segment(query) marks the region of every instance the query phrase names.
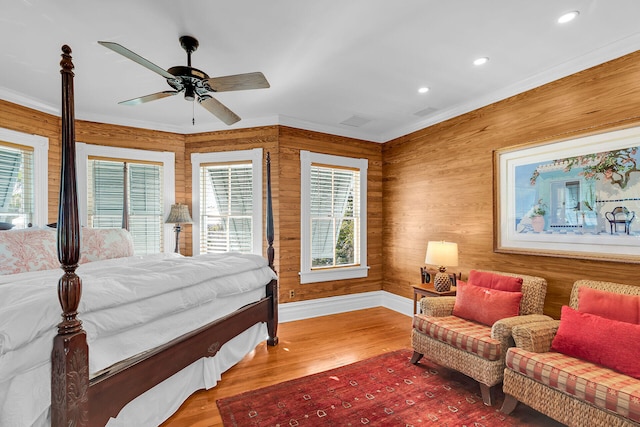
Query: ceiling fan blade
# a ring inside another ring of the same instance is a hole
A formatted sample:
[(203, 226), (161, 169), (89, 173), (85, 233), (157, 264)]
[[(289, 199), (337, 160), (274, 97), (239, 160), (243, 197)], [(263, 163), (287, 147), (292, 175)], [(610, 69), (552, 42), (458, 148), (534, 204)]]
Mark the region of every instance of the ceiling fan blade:
[(179, 93), (178, 91), (164, 91), (140, 97), (120, 102), (118, 104), (127, 105), (137, 105), (148, 102), (156, 100), (175, 95)]
[(270, 86), (262, 72), (254, 72), (253, 73), (249, 73), (234, 75), (210, 78), (207, 81), (208, 85), (213, 91), (218, 92), (233, 91), (254, 89), (269, 88)]
[(111, 42), (102, 41), (98, 41), (98, 43), (114, 51), (156, 73), (168, 79), (175, 79), (176, 77), (165, 70), (137, 54), (117, 43)]
[(224, 105), (214, 98), (208, 95), (203, 95), (198, 100), (201, 105), (210, 112), (217, 117), (222, 121), (228, 125), (232, 125), (240, 120), (240, 117), (233, 112)]

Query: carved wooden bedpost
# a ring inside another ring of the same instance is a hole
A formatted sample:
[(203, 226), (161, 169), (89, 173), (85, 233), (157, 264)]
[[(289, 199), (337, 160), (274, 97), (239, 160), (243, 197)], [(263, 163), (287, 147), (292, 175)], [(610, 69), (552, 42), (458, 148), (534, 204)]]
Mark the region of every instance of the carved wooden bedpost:
[(267, 229), (266, 231), (268, 247), (267, 248), (267, 252), (268, 264), (275, 273), (274, 260), (274, 250), (273, 246), (274, 236), (274, 226), (273, 215), (272, 200), (271, 177), (271, 163), (270, 152), (267, 152), (266, 161), (267, 187)]
[(75, 154), (75, 137), (73, 79), (73, 64), (71, 58), (71, 49), (64, 44), (61, 63), (62, 87), (61, 136), (62, 160), (57, 235), (58, 257), (64, 272), (58, 283), (58, 296), (62, 309), (62, 322), (58, 324), (58, 332), (54, 340), (52, 355), (52, 388), (51, 422), (53, 427), (85, 426), (89, 423), (88, 406), (89, 373), (88, 368), (88, 348), (80, 320), (76, 318), (82, 290), (82, 282), (75, 272), (78, 265), (80, 250), (80, 232), (77, 202)]
[(123, 203), (122, 224), (122, 228), (129, 231), (129, 218), (128, 195), (128, 166), (127, 162), (124, 162), (123, 169)]
[[(269, 266), (275, 273), (274, 258), (274, 250), (273, 246), (274, 236), (274, 227), (272, 201), (271, 176), (271, 160), (270, 153), (267, 151), (266, 162), (267, 186), (267, 231), (266, 229), (268, 247), (267, 248), (267, 257)], [(267, 291), (272, 297), (272, 304), (270, 308), (271, 312), (269, 317), (268, 328), (268, 345), (275, 346), (278, 342), (277, 332), (278, 320), (278, 282), (274, 279), (268, 286)]]

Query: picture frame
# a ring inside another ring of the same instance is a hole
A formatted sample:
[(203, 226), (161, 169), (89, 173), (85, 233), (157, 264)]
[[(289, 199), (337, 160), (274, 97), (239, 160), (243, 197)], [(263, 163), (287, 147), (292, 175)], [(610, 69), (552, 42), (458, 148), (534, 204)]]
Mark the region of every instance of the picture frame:
[[(426, 267), (420, 267), (421, 275), (421, 283), (424, 284), (431, 283), (432, 280), (439, 271), (433, 268), (429, 268), (425, 266)], [(457, 285), (457, 280), (461, 280), (461, 272), (456, 273), (448, 273), (453, 287)]]
[(640, 126), (525, 146), (511, 147), (494, 151), (494, 252), (592, 259), (610, 261), (640, 263)]

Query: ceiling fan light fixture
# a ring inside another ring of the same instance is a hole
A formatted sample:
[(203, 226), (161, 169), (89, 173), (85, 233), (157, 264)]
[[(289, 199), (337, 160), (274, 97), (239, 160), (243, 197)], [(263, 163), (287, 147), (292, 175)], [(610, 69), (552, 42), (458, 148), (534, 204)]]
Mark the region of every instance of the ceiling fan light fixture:
[(473, 61), (474, 66), (478, 66), (486, 64), (489, 60), (489, 58), (487, 57), (480, 57)]
[(195, 91), (193, 85), (187, 85), (185, 88), (185, 90), (184, 99), (188, 101), (194, 101), (195, 99)]
[(567, 23), (573, 20), (579, 15), (579, 11), (573, 11), (566, 13), (559, 17), (557, 21), (558, 23), (562, 24)]
[(426, 93), (431, 89), (428, 87), (420, 87), (418, 90), (418, 92), (422, 94)]

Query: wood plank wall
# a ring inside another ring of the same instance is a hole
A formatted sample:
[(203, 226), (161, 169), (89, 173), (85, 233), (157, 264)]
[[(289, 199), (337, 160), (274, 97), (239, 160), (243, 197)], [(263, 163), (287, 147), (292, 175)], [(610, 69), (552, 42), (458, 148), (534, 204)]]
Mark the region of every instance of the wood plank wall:
[(61, 121), (60, 117), (31, 109), (2, 100), (0, 100), (0, 127), (11, 130), (29, 134), (33, 134), (45, 137), (49, 139), (48, 173), (49, 190), (48, 193), (48, 221), (53, 222), (57, 220), (57, 213), (60, 182), (61, 130)]
[[(176, 201), (191, 204), (191, 153), (261, 147), (272, 153), (276, 244), (276, 263), (281, 279), (281, 302), (288, 302), (384, 289), (397, 295), (412, 298), (411, 285), (419, 280), (419, 267), (423, 265), (426, 242), (432, 239), (457, 241), (460, 246), (460, 269), (465, 276), (471, 268), (522, 272), (546, 277), (550, 285), (544, 312), (558, 318), (561, 305), (567, 302), (572, 283), (579, 277), (635, 284), (640, 265), (634, 264), (493, 253), (493, 183), (492, 150), (522, 144), (529, 144), (621, 126), (640, 125), (640, 51), (626, 56), (386, 143), (380, 144), (281, 126), (274, 126), (186, 135), (98, 123), (77, 121), (76, 139), (81, 142), (131, 148), (169, 150), (176, 153)], [(300, 170), (299, 153), (301, 149), (329, 154), (369, 158), (368, 230), (369, 278), (299, 285), (300, 203)], [(49, 137), (49, 221), (56, 221), (60, 159), (60, 117), (0, 100), (0, 127)], [(185, 226), (181, 239), (181, 253), (191, 254), (191, 226)], [(294, 290), (295, 296), (289, 299), (289, 290)]]
[[(381, 144), (326, 134), (278, 126), (271, 126), (187, 135), (76, 120), (76, 140), (84, 143), (140, 149), (172, 151), (176, 154), (176, 201), (187, 204), (192, 212), (192, 183), (190, 158), (192, 153), (238, 150), (261, 147), (272, 154), (272, 182), (275, 228), (276, 267), (280, 275), (281, 301), (286, 302), (362, 292), (381, 290), (382, 276), (382, 148)], [(300, 166), (299, 153), (300, 149), (323, 153), (369, 159), (368, 180), (368, 251), (370, 271), (368, 278), (345, 281), (336, 281), (305, 285), (300, 285), (298, 273), (300, 266), (300, 220)], [(57, 204), (59, 188), (60, 152), (60, 118), (0, 100), (0, 127), (32, 134), (42, 135), (49, 138), (49, 206), (48, 221), (53, 222), (57, 220)], [(184, 225), (181, 235), (181, 254), (192, 255), (192, 237), (190, 225)], [(289, 297), (291, 289), (295, 296)]]
[(571, 286), (576, 279), (605, 280), (639, 285), (640, 264), (605, 262), (539, 256), (493, 253), (493, 183), (492, 154), (494, 150), (521, 144), (525, 145), (623, 126), (640, 125), (640, 51), (568, 77), (386, 143), (383, 148), (383, 204), (384, 275), (383, 290), (411, 298), (411, 284), (419, 281), (419, 267), (423, 265), (427, 240), (444, 240), (459, 243), (460, 269), (465, 277), (473, 268), (518, 272), (541, 276), (547, 279), (549, 287), (545, 307), (545, 313), (558, 318), (561, 306), (568, 303)]
[[(191, 154), (200, 153), (221, 152), (239, 150), (248, 150), (262, 147), (264, 160), (268, 151), (271, 155), (272, 175), (272, 198), (274, 214), (274, 227), (275, 235), (274, 244), (276, 269), (280, 268), (278, 258), (280, 249), (279, 240), (279, 183), (277, 171), (279, 170), (278, 137), (277, 126), (267, 126), (247, 129), (221, 131), (187, 135), (185, 145), (185, 151), (186, 201), (192, 213), (192, 171)], [(190, 225), (185, 228), (184, 239), (187, 247), (183, 253), (192, 255), (192, 230)], [(262, 212), (266, 212), (266, 168), (263, 168), (263, 198), (265, 202)], [(264, 246), (265, 250), (264, 254), (266, 257), (266, 229), (264, 229)]]
[[(327, 134), (280, 126), (279, 131), (279, 142), (280, 166), (278, 170), (280, 183), (280, 237), (279, 243), (280, 257), (280, 290), (281, 303), (380, 290), (382, 277), (382, 148), (380, 144)], [(299, 278), (300, 262), (300, 149), (326, 154), (368, 159), (368, 168), (367, 183), (368, 187), (367, 206), (368, 225), (367, 242), (369, 273), (367, 278), (306, 284), (300, 284)], [(294, 297), (290, 298), (290, 290), (294, 291)]]
[[(281, 303), (361, 292), (380, 290), (382, 278), (382, 246), (381, 241), (382, 213), (382, 149), (380, 144), (320, 133), (279, 126), (268, 126), (255, 128), (186, 135), (186, 201), (191, 207), (191, 165), (190, 158), (192, 153), (212, 152), (263, 148), (265, 157), (268, 150), (272, 155), (272, 183), (275, 235), (275, 264), (279, 275), (280, 295)], [(368, 278), (345, 281), (338, 281), (301, 285), (298, 274), (300, 267), (300, 160), (299, 153), (301, 149), (323, 153), (369, 159), (368, 186), (368, 212), (369, 222), (368, 247), (370, 271)], [(191, 235), (189, 226), (185, 234), (185, 239), (188, 243), (187, 253), (191, 253)], [(290, 297), (290, 291), (294, 291), (294, 297)]]
[[(122, 126), (76, 120), (76, 141), (86, 143), (106, 146), (163, 151), (173, 151), (175, 155), (175, 169), (176, 201), (185, 203), (185, 136), (180, 134)], [(49, 181), (48, 204), (48, 221), (53, 222), (57, 221), (60, 178), (60, 158), (61, 154), (60, 135), (61, 131), (60, 117), (38, 111), (0, 100), (0, 127), (16, 131), (43, 136), (49, 139), (48, 173)], [(186, 242), (181, 239), (181, 246), (183, 252), (186, 247)]]
[[(175, 203), (185, 203), (185, 136), (180, 134), (123, 126), (76, 120), (76, 141), (88, 144), (156, 151), (167, 151), (175, 153)], [(187, 246), (182, 233), (180, 239), (180, 253), (184, 254)]]

